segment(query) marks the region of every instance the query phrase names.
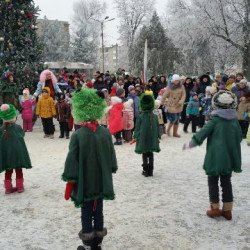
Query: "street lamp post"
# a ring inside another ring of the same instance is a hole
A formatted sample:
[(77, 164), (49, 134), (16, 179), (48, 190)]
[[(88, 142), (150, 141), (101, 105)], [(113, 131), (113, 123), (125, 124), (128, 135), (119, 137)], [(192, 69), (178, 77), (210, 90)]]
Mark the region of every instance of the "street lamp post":
[(104, 74), (104, 65), (105, 67), (104, 62), (104, 30), (103, 32), (104, 28), (104, 21), (102, 21), (101, 24), (101, 31), (102, 45), (102, 71)]
[(104, 74), (104, 66), (105, 68), (104, 59), (104, 53), (105, 55), (104, 50), (104, 22), (108, 22), (113, 20), (116, 18), (109, 19), (109, 16), (106, 16), (103, 21), (100, 21), (92, 18), (93, 20), (101, 23), (101, 31), (102, 47), (102, 71)]

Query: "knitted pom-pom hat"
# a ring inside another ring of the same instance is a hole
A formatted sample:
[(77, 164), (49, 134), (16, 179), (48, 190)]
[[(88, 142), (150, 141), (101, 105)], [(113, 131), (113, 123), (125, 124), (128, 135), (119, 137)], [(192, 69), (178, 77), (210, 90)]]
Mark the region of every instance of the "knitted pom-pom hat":
[(9, 104), (3, 104), (2, 106), (1, 104), (0, 111), (0, 118), (5, 122), (14, 122), (16, 121), (17, 111), (15, 107), (13, 106), (15, 105)]
[(140, 102), (140, 106), (142, 111), (153, 111), (155, 106), (155, 101), (153, 96), (151, 95), (143, 94), (141, 97)]
[(105, 101), (103, 93), (102, 94), (102, 95), (97, 91), (93, 89), (87, 89), (85, 88), (75, 92), (72, 98), (73, 112), (73, 116), (75, 120), (77, 123), (81, 123), (89, 121), (94, 121), (102, 118), (104, 111), (106, 107), (106, 101)]
[(215, 94), (212, 100), (212, 108), (215, 109), (236, 109), (237, 105), (237, 98), (233, 93), (229, 91), (222, 90)]

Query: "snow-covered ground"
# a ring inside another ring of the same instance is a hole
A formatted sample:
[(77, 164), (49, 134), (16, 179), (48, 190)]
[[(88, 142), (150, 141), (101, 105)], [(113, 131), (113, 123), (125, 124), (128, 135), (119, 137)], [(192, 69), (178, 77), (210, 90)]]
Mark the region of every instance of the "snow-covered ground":
[[(182, 152), (182, 145), (191, 138), (191, 134), (180, 134), (183, 136), (179, 139), (172, 137), (168, 138), (164, 136), (161, 142), (161, 152), (155, 155), (155, 170), (153, 178), (146, 178), (141, 175), (141, 156), (134, 153), (134, 145), (116, 146), (119, 170), (114, 176), (114, 186), (116, 194), (116, 201), (104, 201), (105, 225), (108, 229), (108, 234), (103, 243), (103, 248), (107, 250), (137, 250), (200, 249), (227, 250), (231, 249), (250, 250), (250, 150), (247, 146), (245, 139), (242, 143), (242, 163), (243, 172), (239, 174), (234, 174), (232, 179), (235, 201), (232, 221), (227, 221), (223, 219), (210, 219), (204, 214), (209, 207), (208, 196), (207, 179), (202, 169), (202, 165), (205, 153), (205, 144), (190, 151)], [(80, 209), (76, 209), (71, 201), (65, 201), (63, 197), (65, 184), (60, 178), (63, 171), (65, 158), (67, 153), (69, 140), (58, 138), (59, 133), (57, 128), (54, 140), (43, 138), (42, 128), (39, 120), (33, 131), (35, 132), (26, 134), (26, 142), (34, 168), (30, 170), (24, 170), (25, 186), (25, 193), (5, 195), (3, 186), (0, 190), (0, 250), (74, 250), (81, 242), (78, 237), (78, 233), (81, 228), (80, 217)], [(4, 174), (0, 174), (0, 182), (3, 183)]]

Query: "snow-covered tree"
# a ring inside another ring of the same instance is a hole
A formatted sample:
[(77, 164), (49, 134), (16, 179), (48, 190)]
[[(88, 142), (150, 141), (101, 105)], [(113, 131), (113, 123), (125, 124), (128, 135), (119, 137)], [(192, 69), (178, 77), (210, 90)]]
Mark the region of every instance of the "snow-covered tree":
[(155, 10), (148, 26), (143, 26), (140, 31), (139, 35), (137, 37), (135, 44), (133, 48), (133, 56), (131, 61), (131, 65), (132, 69), (135, 74), (141, 74), (143, 67), (144, 48), (145, 40), (148, 39), (148, 73), (154, 75), (162, 73), (171, 73), (174, 69), (174, 63), (179, 61), (179, 54), (172, 42), (166, 35), (166, 33), (160, 21), (159, 17)]
[(81, 62), (93, 64), (96, 63), (96, 43), (93, 39), (92, 37), (88, 37), (88, 34), (86, 34), (86, 30), (82, 29), (81, 29), (75, 33), (73, 41), (71, 45), (72, 45), (73, 54), (71, 59), (73, 60), (71, 61), (81, 61)]
[(97, 0), (80, 0), (74, 3), (74, 10), (73, 23), (74, 25), (72, 42), (73, 56), (73, 61), (81, 61), (94, 64), (97, 62), (97, 53), (98, 47), (100, 43), (101, 23), (103, 20), (106, 9), (106, 5), (103, 1)]
[(64, 28), (61, 22), (56, 20), (52, 22), (50, 21), (45, 17), (44, 16), (44, 20), (42, 23), (42, 33), (40, 38), (43, 44), (43, 57), (44, 61), (62, 61), (67, 60), (69, 56), (68, 52), (69, 46), (69, 35)]
[[(212, 1), (198, 0), (192, 0), (188, 1), (180, 0), (173, 0), (169, 6), (168, 4), (168, 9), (171, 9), (169, 20), (172, 32), (180, 34), (180, 39), (176, 43), (178, 47), (183, 49), (184, 53), (188, 51), (196, 51), (195, 56), (201, 63), (201, 60), (199, 52), (202, 51), (203, 43), (199, 42), (201, 46), (200, 49), (193, 41), (203, 38), (206, 44), (203, 50), (207, 51), (208, 58), (210, 57), (214, 64), (214, 71), (226, 71), (233, 67), (237, 67), (241, 66), (246, 76), (250, 79), (250, 70), (249, 72), (250, 63), (250, 0), (216, 0)], [(204, 68), (201, 64), (197, 62), (197, 67)]]
[(118, 14), (118, 15), (120, 19), (120, 31), (121, 37), (124, 42), (124, 40), (126, 41), (126, 45), (130, 48), (133, 46), (135, 38), (136, 33), (139, 29), (141, 27), (147, 22), (147, 17), (151, 17), (154, 4), (154, 0), (145, 0), (141, 1), (135, 0), (126, 0), (128, 1), (120, 0), (114, 0)]

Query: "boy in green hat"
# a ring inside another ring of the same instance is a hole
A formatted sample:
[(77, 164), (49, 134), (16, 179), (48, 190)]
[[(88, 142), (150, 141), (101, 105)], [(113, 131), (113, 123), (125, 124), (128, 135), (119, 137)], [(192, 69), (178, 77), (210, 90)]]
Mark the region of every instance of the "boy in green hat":
[(131, 143), (132, 145), (135, 141), (136, 143), (135, 153), (142, 154), (143, 165), (142, 163), (143, 169), (142, 174), (146, 177), (153, 176), (154, 163), (154, 159), (153, 152), (160, 152), (159, 141), (161, 138), (159, 127), (158, 118), (153, 112), (155, 105), (155, 101), (152, 93), (149, 91), (141, 96), (140, 103), (141, 114), (137, 119), (133, 138), (135, 139)]
[[(96, 249), (101, 250), (101, 245), (103, 238), (107, 233), (107, 229), (104, 228), (103, 213), (103, 199), (112, 200), (115, 198), (112, 180), (112, 173), (117, 172), (117, 161), (111, 135), (108, 129), (102, 126), (99, 126), (97, 120), (103, 116), (106, 105), (104, 95), (101, 91), (97, 91), (92, 89), (82, 89), (74, 94), (72, 98), (73, 112), (73, 117), (78, 121), (82, 123), (81, 128), (74, 132), (72, 135), (69, 147), (69, 151), (66, 159), (64, 172), (61, 178), (67, 182), (65, 193), (65, 199), (68, 200), (70, 196), (76, 207), (81, 207), (82, 230), (79, 233), (79, 237), (83, 242), (83, 246), (79, 246), (78, 249)], [(94, 226), (91, 224), (94, 219)]]
[[(20, 193), (24, 191), (23, 181), (24, 183), (22, 168), (28, 169), (32, 168), (30, 158), (23, 138), (25, 134), (20, 126), (16, 124), (17, 112), (16, 108), (11, 104), (3, 104), (0, 108), (0, 117), (3, 121), (3, 125), (0, 128), (0, 173), (5, 171), (5, 181), (4, 179), (5, 194), (9, 194), (16, 191)], [(16, 172), (16, 189), (12, 185), (12, 175), (14, 169)]]

